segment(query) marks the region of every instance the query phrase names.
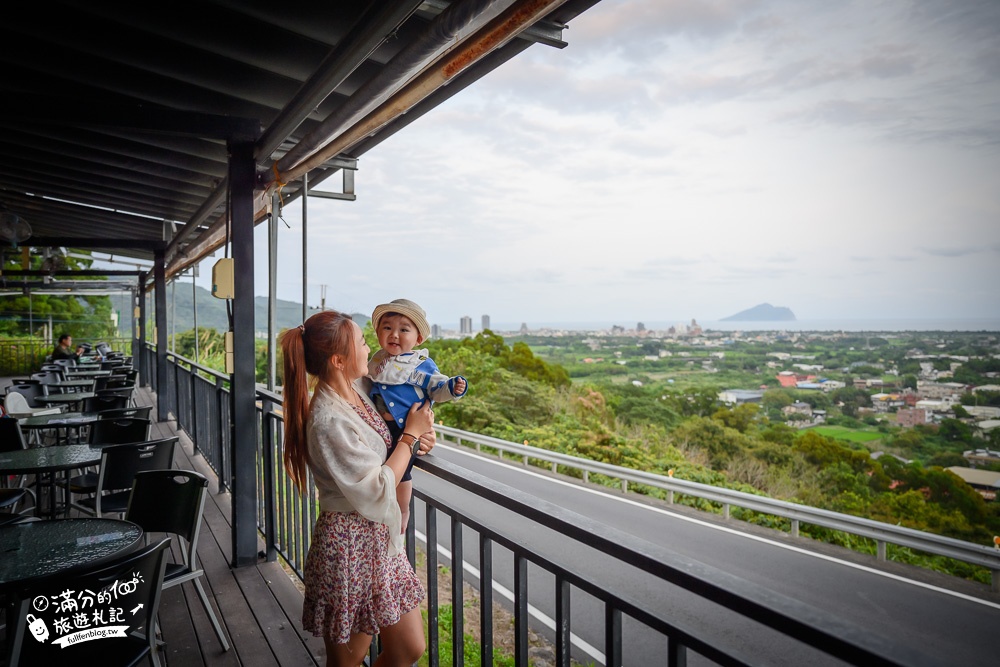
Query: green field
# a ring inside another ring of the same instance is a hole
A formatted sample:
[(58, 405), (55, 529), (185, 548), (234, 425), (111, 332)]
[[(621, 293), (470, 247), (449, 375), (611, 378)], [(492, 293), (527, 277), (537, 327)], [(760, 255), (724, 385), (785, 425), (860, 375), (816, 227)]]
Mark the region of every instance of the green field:
[(856, 430), (838, 426), (823, 426), (813, 428), (812, 430), (822, 435), (838, 439), (861, 443), (867, 443), (882, 439), (882, 434), (877, 432)]

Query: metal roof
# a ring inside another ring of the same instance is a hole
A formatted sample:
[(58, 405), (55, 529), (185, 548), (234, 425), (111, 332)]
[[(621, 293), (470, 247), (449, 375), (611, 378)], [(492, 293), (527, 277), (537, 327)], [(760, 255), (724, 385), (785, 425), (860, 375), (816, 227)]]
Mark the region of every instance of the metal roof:
[(303, 173), (311, 187), (332, 176), (342, 178), (349, 194), (357, 158), (434, 107), (534, 43), (560, 47), (565, 23), (598, 2), (590, 0), (335, 2), (272, 3), (255, 0), (216, 0), (124, 6), (114, 2), (21, 2), (5, 7), (0, 92), (0, 235), (23, 246), (84, 248), (151, 261), (162, 250), (169, 277), (220, 247), (225, 241), (228, 142), (253, 140), (258, 171), (257, 222), (265, 218), (269, 190), (279, 180), (286, 202), (301, 196)]

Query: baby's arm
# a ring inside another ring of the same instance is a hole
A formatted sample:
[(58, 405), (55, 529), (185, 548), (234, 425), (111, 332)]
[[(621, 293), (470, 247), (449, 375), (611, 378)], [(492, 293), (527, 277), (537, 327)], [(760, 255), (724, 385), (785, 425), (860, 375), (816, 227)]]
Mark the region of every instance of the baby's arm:
[(432, 400), (437, 403), (458, 399), (466, 394), (468, 387), (467, 380), (462, 376), (449, 377), (441, 374), (434, 376), (428, 386), (428, 392)]

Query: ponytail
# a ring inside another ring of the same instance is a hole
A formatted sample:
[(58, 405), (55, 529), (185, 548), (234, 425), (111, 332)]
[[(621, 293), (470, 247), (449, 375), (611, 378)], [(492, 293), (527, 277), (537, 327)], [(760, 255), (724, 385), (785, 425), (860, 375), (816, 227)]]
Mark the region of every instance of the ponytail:
[(315, 376), (320, 383), (328, 383), (331, 370), (330, 359), (336, 354), (347, 356), (352, 351), (351, 316), (333, 311), (322, 311), (312, 316), (302, 325), (286, 330), (279, 338), (283, 356), (283, 369), (284, 459), (286, 472), (301, 492), (306, 486), (308, 455), (306, 431), (310, 412), (309, 375)]

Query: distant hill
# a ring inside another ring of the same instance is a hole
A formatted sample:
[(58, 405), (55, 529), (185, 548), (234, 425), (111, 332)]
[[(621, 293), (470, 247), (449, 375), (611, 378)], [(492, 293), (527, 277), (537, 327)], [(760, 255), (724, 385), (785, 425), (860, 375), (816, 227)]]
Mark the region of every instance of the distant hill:
[[(168, 322), (175, 314), (176, 322), (173, 330), (179, 333), (191, 330), (194, 326), (192, 302), (192, 289), (190, 285), (178, 284), (176, 288), (168, 286), (166, 292)], [(226, 331), (229, 327), (225, 300), (215, 298), (204, 288), (196, 287), (198, 326), (202, 328), (213, 328), (219, 331)], [(301, 303), (278, 299), (276, 303), (276, 321), (278, 330), (300, 325), (302, 321)], [(257, 296), (255, 300), (255, 330), (267, 330), (267, 297)], [(368, 316), (352, 314), (353, 318), (361, 324), (367, 322)]]
[(758, 322), (767, 321), (771, 322), (778, 321), (796, 321), (795, 315), (789, 308), (783, 307), (775, 307), (768, 303), (764, 303), (722, 319), (721, 321), (745, 321)]

